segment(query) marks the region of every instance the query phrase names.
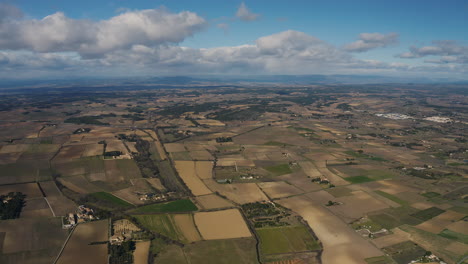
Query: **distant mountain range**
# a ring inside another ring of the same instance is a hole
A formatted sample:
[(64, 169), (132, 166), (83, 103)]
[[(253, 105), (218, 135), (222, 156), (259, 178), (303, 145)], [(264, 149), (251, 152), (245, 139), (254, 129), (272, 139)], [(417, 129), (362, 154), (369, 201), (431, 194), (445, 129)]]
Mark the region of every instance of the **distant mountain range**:
[(333, 84), (377, 84), (400, 83), (414, 83), (425, 84), (436, 83), (459, 84), (468, 84), (468, 80), (464, 81), (456, 80), (445, 78), (422, 78), (400, 77), (381, 76), (371, 75), (253, 75), (249, 76), (173, 76), (151, 77), (140, 77), (118, 78), (113, 77), (107, 78), (80, 78), (60, 79), (56, 80), (52, 79), (48, 80), (41, 79), (37, 80), (0, 80), (0, 88), (6, 89), (10, 88), (27, 87), (48, 87), (103, 86), (150, 85), (202, 85), (237, 84), (288, 84), (292, 85)]

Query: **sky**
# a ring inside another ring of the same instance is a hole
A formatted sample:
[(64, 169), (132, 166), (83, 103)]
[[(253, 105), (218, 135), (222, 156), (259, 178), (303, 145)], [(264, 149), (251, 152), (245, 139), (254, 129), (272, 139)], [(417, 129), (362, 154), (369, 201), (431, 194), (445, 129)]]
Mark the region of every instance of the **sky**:
[(249, 0), (243, 1), (225, 0), (155, 0), (151, 1), (131, 0), (74, 1), (60, 0), (0, 0), (0, 78), (15, 79), (89, 77), (118, 77), (184, 75), (209, 75), (330, 74), (375, 75), (402, 77), (444, 78), (458, 80), (468, 80), (468, 1), (446, 0), (404, 0), (341, 0)]

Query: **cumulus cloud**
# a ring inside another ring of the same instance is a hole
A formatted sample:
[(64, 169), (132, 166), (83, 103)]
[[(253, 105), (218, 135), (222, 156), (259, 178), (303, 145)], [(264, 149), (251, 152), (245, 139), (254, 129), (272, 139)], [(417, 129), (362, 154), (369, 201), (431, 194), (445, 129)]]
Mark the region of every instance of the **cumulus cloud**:
[(101, 56), (105, 53), (120, 49), (128, 48), (134, 45), (161, 45), (180, 42), (203, 28), (206, 22), (203, 18), (194, 13), (186, 11), (178, 13), (171, 13), (163, 9), (149, 9), (138, 11), (128, 11), (106, 20), (96, 21), (67, 18), (64, 13), (60, 12), (47, 16), (40, 20), (8, 20), (0, 24), (0, 49), (15, 50), (30, 50), (40, 52), (53, 52), (74, 51), (85, 57)]
[(409, 48), (410, 51), (396, 55), (396, 57), (409, 59), (416, 58), (420, 58), (430, 56), (434, 56), (437, 58), (432, 58), (424, 61), (430, 63), (444, 64), (451, 63), (468, 64), (468, 46), (464, 46), (459, 44), (455, 41), (447, 40), (442, 41), (433, 41), (433, 45), (420, 47), (413, 46)]
[(236, 12), (236, 15), (240, 20), (245, 21), (253, 21), (257, 20), (260, 16), (259, 14), (256, 14), (250, 11), (247, 7), (243, 1)]
[(372, 49), (384, 47), (394, 44), (398, 43), (398, 39), (399, 35), (396, 33), (380, 34), (382, 33), (361, 33), (359, 36), (359, 40), (348, 44), (344, 47), (346, 51), (353, 52), (363, 52), (368, 51)]

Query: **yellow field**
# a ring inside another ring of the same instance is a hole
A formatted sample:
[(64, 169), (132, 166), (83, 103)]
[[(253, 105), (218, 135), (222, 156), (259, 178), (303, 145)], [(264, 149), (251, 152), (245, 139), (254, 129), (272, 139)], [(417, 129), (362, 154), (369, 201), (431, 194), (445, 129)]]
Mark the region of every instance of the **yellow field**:
[(449, 225), (456, 221), (457, 221), (461, 219), (466, 215), (456, 212), (452, 211), (447, 211), (431, 219), (416, 226), (414, 226), (418, 228), (432, 233), (437, 234), (444, 230)]
[(225, 196), (230, 200), (236, 203), (241, 204), (260, 201), (264, 201), (268, 199), (255, 183), (243, 183), (223, 184), (219, 184), (211, 179), (209, 179), (204, 181), (211, 190), (219, 192), (221, 195)]
[(148, 259), (151, 241), (141, 241), (136, 243), (136, 248), (134, 252), (133, 251), (134, 260), (134, 264), (146, 264), (148, 263)]
[(99, 144), (95, 143), (96, 144), (87, 144), (85, 150), (82, 154), (82, 157), (86, 157), (102, 155), (103, 154), (103, 150), (104, 146), (103, 144)]
[(392, 234), (387, 235), (371, 240), (373, 244), (375, 244), (378, 248), (382, 248), (386, 247), (400, 243), (410, 240), (410, 235), (407, 233), (398, 228), (391, 229), (392, 233)]
[(228, 210), (219, 211), (211, 212), (203, 212), (195, 213), (195, 223), (199, 230), (203, 238), (207, 240), (220, 239), (238, 238), (247, 237), (251, 237), (251, 234), (245, 222), (240, 213), (237, 209), (230, 209)]
[(176, 224), (180, 229), (181, 230), (184, 237), (190, 242), (200, 241), (201, 239), (200, 235), (197, 229), (194, 224), (194, 218), (192, 214), (174, 214), (173, 218)]
[(215, 194), (208, 194), (210, 195), (199, 196), (194, 199), (205, 209), (214, 209), (230, 207), (234, 206), (233, 204)]
[(208, 179), (212, 178), (213, 162), (211, 161), (196, 161), (195, 164), (195, 168), (197, 176), (201, 179)]
[(204, 195), (212, 193), (213, 192), (209, 189), (207, 187), (200, 178), (197, 177), (195, 167), (195, 162), (191, 161), (175, 161), (175, 166), (178, 173), (184, 182), (189, 188), (195, 196)]

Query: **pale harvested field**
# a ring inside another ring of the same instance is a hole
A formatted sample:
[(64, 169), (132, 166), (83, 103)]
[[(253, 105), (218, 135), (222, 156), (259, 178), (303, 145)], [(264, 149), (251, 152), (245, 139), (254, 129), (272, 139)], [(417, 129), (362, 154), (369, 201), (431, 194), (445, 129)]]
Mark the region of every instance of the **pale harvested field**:
[(167, 152), (182, 152), (186, 151), (184, 144), (180, 143), (167, 143), (163, 145), (166, 148)]
[(448, 245), (448, 246), (444, 249), (454, 253), (455, 255), (459, 255), (460, 256), (465, 255), (468, 251), (468, 245), (458, 242), (453, 242), (449, 244)]
[(264, 201), (268, 200), (268, 199), (255, 183), (243, 183), (223, 184), (219, 184), (211, 179), (209, 179), (204, 181), (206, 184), (213, 192), (218, 191), (221, 195), (225, 196), (230, 200), (236, 203), (241, 204), (260, 201)]
[(273, 199), (278, 198), (282, 198), (303, 193), (303, 191), (296, 187), (285, 182), (280, 181), (282, 182), (268, 182), (258, 183), (258, 185), (269, 197)]
[(207, 240), (220, 239), (238, 238), (247, 237), (251, 237), (251, 234), (243, 218), (240, 213), (237, 209), (230, 209), (228, 210), (219, 211), (211, 212), (203, 212), (195, 213), (195, 223), (199, 230), (203, 238)]
[(394, 180), (380, 180), (382, 181), (377, 181), (360, 184), (363, 186), (370, 188), (374, 190), (379, 190), (394, 195), (403, 192), (418, 192), (418, 190), (414, 188), (410, 187), (406, 185), (401, 182)]
[(336, 214), (339, 216), (346, 222), (350, 222), (364, 216), (369, 213), (375, 211), (376, 211), (390, 207), (382, 202), (376, 199), (363, 191), (354, 191), (351, 196), (340, 197), (331, 200), (342, 203), (341, 205), (332, 206), (327, 208)]
[(148, 262), (149, 253), (151, 241), (141, 241), (137, 242), (135, 246), (136, 246), (134, 253), (133, 251), (134, 260), (134, 264), (147, 264)]
[(297, 164), (299, 164), (306, 175), (312, 177), (312, 178), (316, 177), (320, 177), (321, 175), (320, 171), (318, 171), (317, 167), (312, 163), (308, 161), (301, 161)]
[(119, 151), (123, 153), (124, 154), (128, 154), (127, 148), (125, 146), (122, 141), (118, 140), (107, 140), (106, 143), (107, 143), (106, 152), (115, 151)]
[(214, 163), (211, 161), (196, 161), (195, 164), (195, 168), (197, 176), (201, 179), (208, 179), (212, 178), (212, 172)]
[(203, 125), (212, 126), (225, 126), (225, 124), (217, 120), (211, 119), (201, 119), (196, 121), (198, 122), (198, 123)]
[(197, 177), (195, 169), (195, 162), (191, 161), (175, 161), (175, 167), (178, 173), (185, 183), (189, 188), (195, 196), (203, 195), (212, 193), (213, 192), (209, 189), (207, 187), (200, 178)]
[(12, 145), (3, 145), (0, 149), (0, 154), (12, 153), (23, 152), (29, 149), (30, 144), (16, 144)]
[(33, 198), (43, 197), (42, 196), (42, 194), (37, 184), (35, 183), (27, 183), (23, 184), (5, 185), (0, 186), (0, 195), (4, 194), (8, 194), (10, 192), (21, 192), (26, 195), (26, 200)]
[(376, 238), (371, 240), (378, 248), (382, 248), (397, 244), (403, 242), (410, 240), (410, 235), (407, 233), (398, 228), (395, 228), (391, 230), (393, 234), (386, 235), (382, 237)]
[(222, 198), (215, 194), (208, 194), (210, 195), (199, 196), (194, 199), (200, 204), (202, 208), (208, 210), (211, 209), (216, 209), (230, 207), (234, 206), (232, 203)]
[(85, 149), (83, 153), (82, 152), (82, 157), (86, 157), (102, 155), (104, 146), (103, 144), (99, 144), (95, 143), (96, 144), (87, 144)]
[(457, 212), (451, 211), (447, 211), (427, 221), (415, 226), (416, 227), (422, 230), (423, 230), (436, 234), (440, 233), (442, 231), (447, 228), (447, 226), (451, 224), (455, 221), (462, 219), (465, 215)]
[(278, 203), (300, 214), (308, 223), (323, 245), (324, 251), (322, 255), (322, 260), (324, 264), (328, 264), (345, 263), (349, 264), (360, 263), (366, 263), (363, 259), (383, 255), (382, 252), (363, 238), (332, 213), (313, 200), (305, 196), (296, 196), (296, 197), (279, 200)]
[(141, 229), (139, 228), (134, 224), (130, 221), (126, 219), (119, 219), (121, 220), (114, 221), (113, 224), (113, 230), (115, 235), (120, 235), (123, 233), (127, 233), (135, 231), (140, 231)]
[(158, 190), (162, 191), (166, 191), (166, 189), (162, 184), (160, 179), (158, 178), (146, 178), (145, 180), (153, 187), (157, 189)]
[(194, 223), (194, 216), (191, 214), (174, 214), (173, 218), (175, 222), (180, 229), (184, 237), (190, 242), (200, 241), (202, 239)]
[(448, 229), (453, 231), (456, 232), (466, 235), (468, 235), (468, 222), (466, 221), (461, 220), (447, 226)]
[(348, 185), (349, 185), (349, 182), (343, 179), (339, 176), (332, 172), (327, 168), (325, 167), (321, 167), (317, 166), (317, 168), (321, 174), (330, 180), (330, 182), (337, 186)]
[(135, 146), (136, 144), (136, 142), (125, 142), (125, 144), (128, 148), (131, 153), (138, 153), (138, 151)]
[[(100, 263), (104, 264), (107, 263), (107, 244), (88, 245), (92, 242), (100, 242), (108, 240), (108, 220), (100, 220), (102, 221), (97, 221), (80, 224), (76, 227), (62, 254), (57, 262), (59, 264), (69, 264), (96, 263)], [(86, 255), (82, 253), (86, 251)]]

